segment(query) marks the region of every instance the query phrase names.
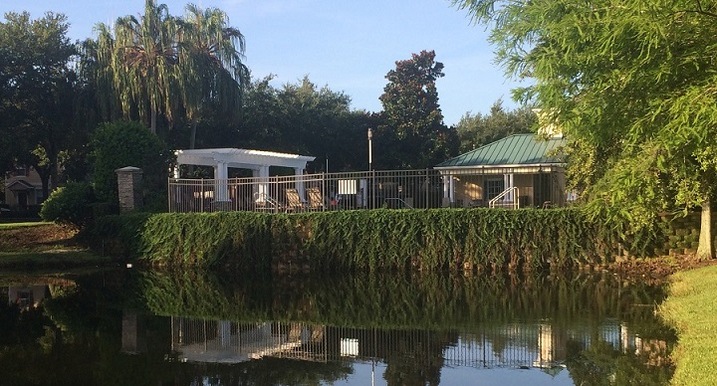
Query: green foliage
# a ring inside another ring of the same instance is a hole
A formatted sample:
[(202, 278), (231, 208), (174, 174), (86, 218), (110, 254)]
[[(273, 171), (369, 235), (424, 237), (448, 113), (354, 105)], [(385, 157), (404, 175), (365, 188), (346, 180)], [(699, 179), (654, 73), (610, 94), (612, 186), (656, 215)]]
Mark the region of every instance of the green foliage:
[[(586, 348), (577, 342), (573, 341), (568, 342), (566, 366), (569, 370), (571, 379), (577, 384), (588, 386), (629, 385), (660, 386), (669, 385), (674, 371), (674, 366), (663, 366), (652, 363), (647, 357), (650, 353), (637, 355), (627, 355), (614, 347), (612, 342), (596, 339)], [(659, 354), (651, 353), (657, 357)]]
[(58, 183), (58, 156), (61, 151), (81, 147), (83, 139), (74, 129), (76, 125), (74, 117), (74, 98), (78, 85), (69, 64), (77, 52), (67, 36), (68, 25), (66, 16), (49, 12), (39, 19), (32, 20), (27, 12), (19, 13), (7, 12), (4, 21), (0, 21), (0, 118), (0, 168), (9, 167), (14, 163), (24, 166), (32, 165), (41, 177), (44, 197), (49, 194), (49, 182)]
[(135, 257), (141, 257), (151, 264), (183, 266), (208, 266), (229, 265), (247, 268), (267, 268), (271, 266), (307, 266), (317, 270), (343, 270), (415, 269), (427, 271), (469, 270), (524, 271), (558, 270), (585, 265), (603, 264), (618, 253), (619, 240), (612, 229), (597, 221), (591, 221), (578, 209), (540, 210), (508, 210), (483, 208), (466, 210), (388, 210), (321, 212), (294, 214), (266, 214), (246, 212), (193, 213), (144, 215), (138, 223), (136, 216), (111, 216), (99, 220), (93, 230), (96, 244), (110, 245), (105, 240), (127, 240), (130, 246), (123, 251)]
[[(118, 18), (113, 27), (103, 24), (98, 24), (99, 37), (82, 43), (86, 58), (81, 64), (81, 72), (95, 88), (97, 105), (104, 120), (133, 119), (142, 121), (154, 133), (178, 135), (183, 130), (172, 130), (175, 125), (188, 124), (188, 138), (184, 142), (193, 149), (199, 124), (206, 120), (217, 123), (211, 119), (212, 114), (235, 115), (239, 108), (244, 84), (249, 80), (249, 72), (243, 62), (244, 37), (238, 29), (228, 26), (226, 14), (218, 8), (202, 9), (192, 3), (186, 6), (186, 15), (182, 17), (171, 16), (167, 4), (159, 4), (154, 0), (145, 0), (144, 13), (138, 17), (129, 15)], [(158, 125), (165, 123), (164, 130), (158, 130)]]
[(377, 164), (384, 168), (423, 168), (430, 167), (457, 154), (458, 139), (455, 130), (444, 125), (442, 113), (439, 106), (437, 89), (435, 83), (437, 79), (444, 76), (442, 62), (435, 62), (435, 51), (424, 51), (412, 55), (411, 59), (396, 62), (396, 68), (387, 73), (388, 84), (384, 88), (384, 92), (380, 97), (383, 107), (382, 115), (386, 123), (376, 129), (377, 143), (384, 148), (376, 154), (381, 154), (381, 159)]
[(319, 87), (305, 77), (296, 83), (287, 83), (279, 87), (270, 86), (271, 76), (252, 83), (247, 89), (242, 107), (240, 129), (240, 142), (252, 148), (267, 149), (300, 154), (310, 154), (318, 157), (313, 166), (317, 172), (323, 171), (326, 158), (329, 159), (331, 171), (346, 170), (364, 170), (366, 166), (367, 143), (366, 136), (368, 127), (375, 127), (377, 119), (365, 112), (350, 110), (350, 98), (342, 92), (333, 91), (327, 86)]
[(95, 191), (99, 200), (107, 202), (117, 202), (117, 178), (115, 170), (123, 167), (132, 166), (141, 168), (143, 172), (143, 184), (146, 200), (149, 202), (166, 197), (166, 184), (171, 157), (170, 153), (160, 139), (140, 124), (132, 122), (115, 122), (100, 125), (94, 134), (91, 142), (93, 166), (93, 180)]
[(134, 212), (130, 214), (104, 216), (96, 219), (92, 226), (84, 229), (85, 230), (77, 237), (101, 255), (110, 255), (121, 259), (128, 260), (141, 256), (146, 248), (144, 232), (145, 225), (151, 216), (151, 214), (144, 212)]
[(227, 15), (219, 8), (202, 9), (193, 4), (187, 4), (185, 17), (178, 19), (179, 31), (177, 38), (178, 52), (178, 63), (175, 72), (187, 118), (191, 126), (189, 144), (190, 149), (195, 149), (198, 123), (213, 114), (236, 115), (241, 107), (241, 100), (245, 85), (249, 80), (249, 69), (243, 64), (245, 45), (244, 37), (238, 29), (226, 25)]
[(272, 216), (267, 214), (234, 212), (236, 213), (160, 214), (150, 217), (141, 233), (146, 245), (143, 257), (153, 264), (187, 266), (210, 266), (224, 264), (247, 268), (268, 268), (271, 261), (266, 256), (271, 256), (273, 240), (270, 233), (271, 229)]
[(95, 202), (94, 190), (90, 184), (81, 182), (70, 182), (65, 186), (57, 189), (43, 202), (40, 214), (43, 220), (66, 224), (81, 228), (88, 224), (91, 220), (93, 214), (91, 205)]
[(602, 227), (597, 223), (588, 222), (580, 211), (570, 209), (550, 211), (528, 210), (513, 211), (485, 209), (455, 210), (407, 211), (381, 210), (365, 212), (348, 212), (308, 215), (304, 227), (306, 233), (312, 235), (304, 243), (305, 253), (318, 259), (310, 264), (329, 267), (334, 264), (360, 269), (375, 269), (389, 267), (400, 269), (411, 267), (429, 271), (470, 268), (486, 270), (524, 270), (561, 269), (577, 265), (600, 263), (610, 255), (609, 236), (601, 233)]
[[(581, 152), (570, 156), (571, 162), (590, 161), (571, 165), (569, 177), (577, 177), (576, 187), (584, 188), (583, 197), (594, 202), (601, 216), (617, 223), (629, 223), (637, 234), (642, 231), (648, 218), (664, 210), (686, 209), (710, 205), (714, 202), (717, 171), (713, 151), (717, 142), (717, 95), (715, 88), (714, 53), (717, 48), (714, 37), (717, 31), (712, 4), (703, 7), (702, 2), (637, 0), (583, 2), (542, 0), (527, 2), (484, 0), (454, 1), (470, 11), (478, 20), (494, 25), (491, 40), (497, 45), (498, 58), (511, 76), (532, 78), (535, 84), (520, 91), (522, 98), (533, 101), (545, 111), (550, 111), (552, 122), (558, 124), (573, 144), (568, 150)], [(700, 245), (707, 257), (713, 255), (711, 246)]]
[(473, 115), (467, 113), (461, 118), (456, 127), (460, 143), (459, 153), (464, 153), (513, 134), (524, 133), (530, 133), (537, 123), (537, 115), (532, 111), (530, 107), (522, 107), (516, 110), (506, 111), (502, 104), (502, 100), (498, 100), (491, 108), (490, 113), (486, 115), (479, 114)]

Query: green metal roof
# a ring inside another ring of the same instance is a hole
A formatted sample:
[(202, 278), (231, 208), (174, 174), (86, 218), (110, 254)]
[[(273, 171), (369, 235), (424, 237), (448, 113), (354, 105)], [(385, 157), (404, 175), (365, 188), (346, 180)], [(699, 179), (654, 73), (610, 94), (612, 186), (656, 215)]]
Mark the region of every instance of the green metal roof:
[(560, 146), (565, 144), (565, 140), (561, 138), (557, 138), (545, 140), (539, 138), (532, 134), (514, 134), (440, 163), (435, 167), (459, 167), (482, 166), (517, 165), (533, 165), (538, 164), (561, 163), (561, 159), (551, 152)]

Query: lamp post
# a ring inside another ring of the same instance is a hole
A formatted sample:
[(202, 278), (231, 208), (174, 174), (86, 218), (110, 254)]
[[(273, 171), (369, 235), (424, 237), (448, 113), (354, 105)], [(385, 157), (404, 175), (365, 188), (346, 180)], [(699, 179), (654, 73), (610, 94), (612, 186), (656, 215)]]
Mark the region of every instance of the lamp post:
[(368, 128), (367, 134), (368, 142), (368, 170), (371, 171), (372, 169), (372, 138), (373, 134), (371, 128)]
[(372, 194), (371, 201), (371, 209), (375, 209), (375, 192), (374, 188), (375, 184), (375, 175), (372, 168), (372, 140), (373, 134), (371, 128), (368, 128), (367, 132), (368, 144), (368, 169), (371, 173), (371, 190)]

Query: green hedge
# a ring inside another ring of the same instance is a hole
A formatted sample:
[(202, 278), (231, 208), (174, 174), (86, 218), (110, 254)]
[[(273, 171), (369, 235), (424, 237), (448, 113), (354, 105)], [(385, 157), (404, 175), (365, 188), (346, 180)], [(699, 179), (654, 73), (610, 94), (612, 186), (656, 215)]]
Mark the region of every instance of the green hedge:
[(398, 211), (390, 210), (331, 212), (278, 217), (285, 231), (297, 237), (303, 253), (311, 257), (310, 266), (338, 266), (373, 269), (387, 267), (400, 268), (413, 267), (427, 270), (476, 268), (481, 269), (504, 268), (540, 269), (549, 267), (561, 269), (576, 264), (604, 263), (606, 256), (613, 256), (607, 231), (599, 224), (592, 224), (576, 209), (549, 210), (455, 209), (437, 209), (423, 211), (411, 210)]
[(499, 269), (525, 270), (562, 269), (585, 264), (602, 264), (617, 254), (617, 239), (604, 224), (590, 222), (578, 209), (534, 210), (481, 209), (389, 210), (338, 211), (291, 214), (267, 214), (247, 212), (140, 214), (103, 217), (88, 233), (91, 243), (102, 252), (116, 255), (138, 257), (154, 265), (203, 266), (229, 265), (246, 268), (268, 268), (270, 264), (280, 268), (290, 266), (318, 269), (346, 269), (369, 270), (390, 268), (397, 269), (445, 270), (466, 269), (476, 270)]

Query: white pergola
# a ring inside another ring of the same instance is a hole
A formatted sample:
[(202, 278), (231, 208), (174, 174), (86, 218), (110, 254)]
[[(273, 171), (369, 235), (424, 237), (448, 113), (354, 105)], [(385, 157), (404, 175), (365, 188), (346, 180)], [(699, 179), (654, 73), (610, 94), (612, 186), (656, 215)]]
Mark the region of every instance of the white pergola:
[[(259, 197), (266, 197), (268, 189), (269, 166), (293, 168), (296, 176), (303, 175), (308, 162), (313, 161), (315, 157), (284, 153), (257, 150), (233, 148), (212, 148), (210, 149), (201, 149), (179, 150), (175, 151), (177, 166), (174, 171), (174, 177), (179, 179), (179, 165), (189, 165), (210, 166), (214, 167), (214, 178), (217, 182), (216, 201), (228, 201), (227, 187), (228, 173), (228, 168), (252, 169), (252, 175), (267, 182), (258, 182), (258, 189)], [(303, 185), (300, 178), (297, 178), (296, 188), (303, 195)]]

